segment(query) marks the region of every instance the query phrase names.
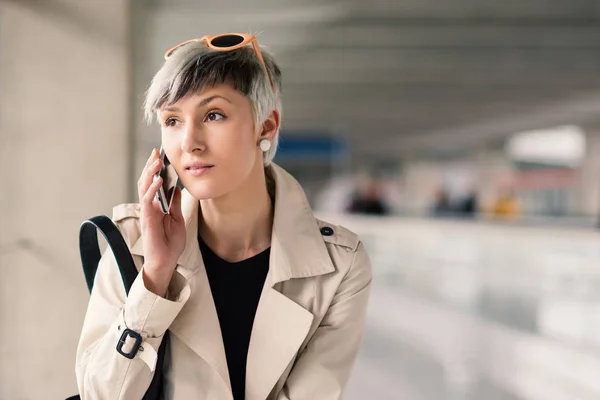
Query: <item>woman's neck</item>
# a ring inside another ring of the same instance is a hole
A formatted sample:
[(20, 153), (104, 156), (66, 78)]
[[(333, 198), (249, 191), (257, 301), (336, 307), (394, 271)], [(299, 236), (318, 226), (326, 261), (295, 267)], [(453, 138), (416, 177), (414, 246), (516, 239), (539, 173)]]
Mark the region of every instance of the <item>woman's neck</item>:
[(264, 169), (261, 164), (260, 170), (253, 170), (247, 180), (234, 191), (220, 198), (204, 200), (200, 201), (199, 220), (198, 231), (204, 241), (219, 257), (230, 262), (237, 262), (253, 256), (267, 249), (270, 245), (273, 220), (273, 203), (268, 193)]

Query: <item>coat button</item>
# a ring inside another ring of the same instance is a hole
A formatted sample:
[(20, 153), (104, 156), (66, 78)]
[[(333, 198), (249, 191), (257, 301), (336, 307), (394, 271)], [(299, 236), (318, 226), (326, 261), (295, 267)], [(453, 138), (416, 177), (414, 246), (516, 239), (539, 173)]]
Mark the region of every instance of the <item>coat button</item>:
[(330, 227), (322, 227), (320, 230), (321, 234), (324, 236), (332, 236), (334, 232), (334, 230)]

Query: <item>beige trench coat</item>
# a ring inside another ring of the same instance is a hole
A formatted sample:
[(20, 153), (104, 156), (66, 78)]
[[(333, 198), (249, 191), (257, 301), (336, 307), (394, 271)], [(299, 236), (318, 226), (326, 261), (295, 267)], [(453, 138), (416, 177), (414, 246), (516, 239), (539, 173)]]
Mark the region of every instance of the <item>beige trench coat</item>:
[[(301, 187), (293, 177), (275, 164), (266, 169), (270, 190), (275, 199), (275, 212), (272, 236), (270, 267), (256, 313), (248, 352), (246, 386), (246, 400), (313, 400), (339, 399), (353, 367), (361, 342), (372, 275), (369, 259), (359, 238), (347, 229), (322, 222), (314, 217)], [(146, 289), (140, 273), (127, 298), (112, 254), (108, 251), (102, 256), (77, 349), (76, 372), (79, 392), (84, 400), (141, 399), (151, 380), (156, 363), (156, 353), (165, 330), (170, 329), (170, 354), (165, 365), (165, 398), (178, 400), (201, 399), (232, 400), (227, 364), (218, 319), (197, 240), (198, 202), (184, 189), (181, 207), (186, 220), (187, 242), (169, 287), (167, 298), (158, 297)], [(115, 206), (113, 218), (129, 245), (138, 268), (142, 268), (144, 252), (140, 235), (138, 203)], [(131, 361), (116, 351), (117, 342), (126, 327), (143, 334), (143, 349)]]

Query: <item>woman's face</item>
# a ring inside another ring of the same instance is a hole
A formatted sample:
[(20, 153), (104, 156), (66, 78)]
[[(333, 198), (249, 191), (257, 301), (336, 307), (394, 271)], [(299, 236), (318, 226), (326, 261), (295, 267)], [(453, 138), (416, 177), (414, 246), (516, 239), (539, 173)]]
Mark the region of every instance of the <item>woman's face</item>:
[(167, 156), (177, 172), (184, 186), (196, 199), (201, 200), (220, 197), (231, 192), (247, 180), (252, 171), (258, 169), (257, 162), (262, 169), (262, 152), (258, 146), (259, 134), (255, 132), (253, 114), (249, 100), (242, 94), (225, 83), (206, 89), (199, 93), (189, 94), (170, 106), (165, 106), (159, 110), (159, 120), (161, 124), (162, 144)]

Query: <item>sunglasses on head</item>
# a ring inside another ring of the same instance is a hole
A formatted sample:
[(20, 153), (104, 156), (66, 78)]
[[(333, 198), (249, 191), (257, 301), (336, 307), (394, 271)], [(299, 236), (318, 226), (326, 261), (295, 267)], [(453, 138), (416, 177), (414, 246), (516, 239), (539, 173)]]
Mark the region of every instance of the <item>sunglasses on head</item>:
[(226, 33), (213, 36), (208, 35), (198, 38), (185, 41), (171, 48), (164, 53), (165, 60), (177, 49), (187, 44), (194, 42), (199, 42), (204, 43), (205, 46), (216, 51), (232, 51), (250, 44), (252, 44), (255, 53), (264, 68), (266, 72), (272, 89), (274, 90), (272, 78), (262, 56), (261, 51), (255, 36), (251, 34), (239, 33)]

